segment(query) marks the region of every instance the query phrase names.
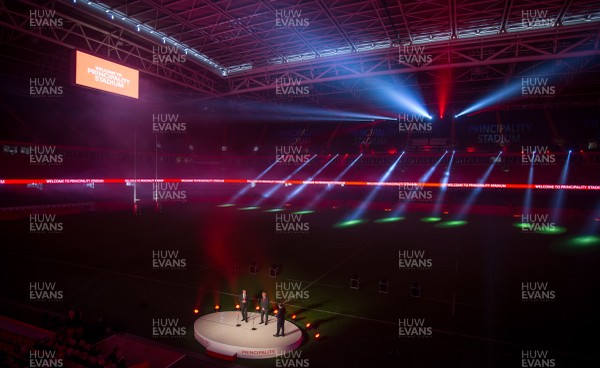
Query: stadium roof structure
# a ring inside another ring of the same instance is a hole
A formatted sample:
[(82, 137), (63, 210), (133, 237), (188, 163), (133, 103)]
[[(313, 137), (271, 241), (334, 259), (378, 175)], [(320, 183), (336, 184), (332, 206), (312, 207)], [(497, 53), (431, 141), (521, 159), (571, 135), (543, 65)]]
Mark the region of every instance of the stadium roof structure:
[[(64, 0), (38, 1), (24, 0), (17, 3), (6, 1), (0, 3), (0, 22), (5, 47), (12, 50), (10, 58), (36, 64), (41, 68), (59, 68), (68, 56), (68, 50), (79, 49), (139, 69), (144, 73), (181, 86), (202, 98), (231, 96), (249, 101), (276, 101), (290, 97), (274, 94), (278, 78), (295, 78), (303, 85), (314, 86), (306, 101), (334, 107), (354, 104), (359, 100), (366, 105), (377, 104), (376, 97), (366, 92), (378, 86), (371, 81), (381, 77), (419, 88), (427, 105), (435, 104), (436, 86), (452, 83), (452, 103), (463, 106), (478, 96), (551, 63), (547, 75), (559, 78), (560, 101), (541, 101), (540, 105), (574, 106), (598, 104), (600, 96), (597, 86), (600, 67), (600, 3), (596, 0), (558, 0), (538, 1), (516, 0), (276, 0), (104, 0), (100, 1)], [(153, 61), (153, 54), (159, 46), (174, 47), (188, 58), (185, 63), (159, 64)], [(50, 11), (64, 22), (62, 27), (32, 27), (28, 20), (32, 10)], [(427, 63), (413, 63), (401, 57), (402, 51), (427, 55)], [(512, 105), (531, 106), (532, 101), (520, 101)]]

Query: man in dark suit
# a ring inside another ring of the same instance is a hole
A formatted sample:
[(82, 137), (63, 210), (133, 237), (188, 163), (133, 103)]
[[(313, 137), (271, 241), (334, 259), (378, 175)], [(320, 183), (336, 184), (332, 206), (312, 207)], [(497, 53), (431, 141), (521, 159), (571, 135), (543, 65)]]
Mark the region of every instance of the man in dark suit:
[[(269, 300), (265, 291), (262, 291), (262, 296), (259, 302), (261, 321), (259, 324), (265, 323), (263, 324), (268, 325), (268, 316), (269, 304)], [(264, 323), (263, 320), (263, 316), (266, 317)]]
[(244, 290), (243, 288), (242, 293), (239, 297), (240, 303), (240, 308), (242, 316), (242, 321), (246, 321), (247, 324), (248, 322), (248, 308), (249, 300), (248, 293), (247, 295), (245, 288)]
[[(277, 318), (277, 333), (273, 336), (277, 337), (281, 336), (285, 336), (284, 332), (285, 314), (286, 311), (284, 305), (283, 307), (282, 303), (278, 303), (278, 311), (276, 316)], [(281, 335), (280, 333), (281, 330)]]

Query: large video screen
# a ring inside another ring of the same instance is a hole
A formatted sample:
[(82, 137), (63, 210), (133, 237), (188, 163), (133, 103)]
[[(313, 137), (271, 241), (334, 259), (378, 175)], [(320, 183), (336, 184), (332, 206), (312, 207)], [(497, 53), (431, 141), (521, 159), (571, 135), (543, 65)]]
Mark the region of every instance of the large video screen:
[(139, 71), (122, 65), (87, 54), (80, 51), (76, 51), (76, 59), (75, 84), (134, 98), (139, 98)]

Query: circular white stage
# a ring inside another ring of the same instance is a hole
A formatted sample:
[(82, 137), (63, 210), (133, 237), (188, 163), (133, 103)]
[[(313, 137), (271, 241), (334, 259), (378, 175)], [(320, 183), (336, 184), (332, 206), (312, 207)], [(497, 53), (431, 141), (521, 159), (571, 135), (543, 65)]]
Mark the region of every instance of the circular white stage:
[[(248, 312), (249, 323), (242, 321), (240, 312), (234, 311), (225, 311), (205, 315), (196, 320), (194, 324), (194, 335), (197, 341), (205, 346), (209, 355), (228, 360), (232, 360), (236, 357), (250, 359), (272, 358), (294, 350), (302, 344), (302, 332), (298, 327), (289, 321), (284, 322), (285, 336), (273, 337), (277, 330), (275, 317), (270, 315), (268, 325), (260, 324), (260, 313)], [(241, 326), (237, 327), (238, 319)], [(253, 326), (257, 330), (252, 330)]]

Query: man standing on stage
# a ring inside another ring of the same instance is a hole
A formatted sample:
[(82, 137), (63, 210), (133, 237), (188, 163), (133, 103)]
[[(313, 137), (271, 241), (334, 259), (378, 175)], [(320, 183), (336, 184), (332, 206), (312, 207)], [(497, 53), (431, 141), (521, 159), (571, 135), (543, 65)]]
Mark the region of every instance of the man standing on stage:
[(240, 308), (242, 316), (242, 321), (246, 321), (247, 324), (248, 322), (248, 296), (245, 289), (243, 289), (241, 294), (239, 298), (240, 300)]
[[(268, 320), (269, 300), (265, 291), (262, 291), (262, 296), (259, 302), (260, 310), (261, 321), (259, 324), (265, 323), (263, 324), (268, 325)], [(264, 323), (263, 320), (263, 316), (266, 317)]]
[[(285, 336), (284, 332), (285, 314), (286, 311), (281, 302), (279, 302), (278, 305), (278, 311), (276, 316), (277, 318), (277, 333), (273, 336), (277, 337), (281, 336)], [(281, 335), (280, 333), (281, 330)]]

